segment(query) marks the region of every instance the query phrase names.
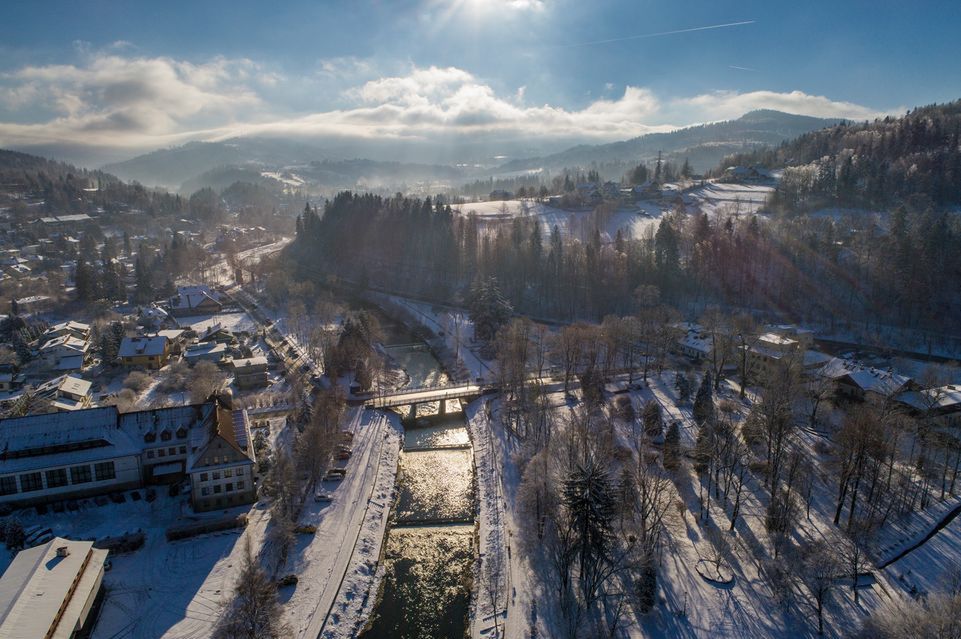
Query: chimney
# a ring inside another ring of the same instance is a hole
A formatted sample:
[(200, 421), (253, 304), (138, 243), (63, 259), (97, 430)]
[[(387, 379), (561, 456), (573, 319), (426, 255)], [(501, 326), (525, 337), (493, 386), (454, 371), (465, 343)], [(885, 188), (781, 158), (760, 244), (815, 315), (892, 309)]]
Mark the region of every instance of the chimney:
[(70, 553), (68, 546), (61, 546), (57, 548), (56, 553), (57, 557), (62, 557), (60, 558), (68, 557)]

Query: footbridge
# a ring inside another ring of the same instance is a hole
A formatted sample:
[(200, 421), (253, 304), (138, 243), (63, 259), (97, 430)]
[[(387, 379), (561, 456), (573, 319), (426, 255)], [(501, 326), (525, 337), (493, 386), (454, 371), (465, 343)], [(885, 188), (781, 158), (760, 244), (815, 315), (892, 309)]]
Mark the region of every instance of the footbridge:
[(416, 407), (421, 404), (439, 402), (441, 415), (446, 411), (446, 401), (462, 399), (469, 400), (474, 399), (483, 394), (497, 391), (496, 386), (474, 383), (467, 384), (432, 386), (399, 389), (394, 391), (381, 392), (364, 396), (356, 396), (368, 408), (398, 408), (409, 407), (411, 415), (416, 415)]

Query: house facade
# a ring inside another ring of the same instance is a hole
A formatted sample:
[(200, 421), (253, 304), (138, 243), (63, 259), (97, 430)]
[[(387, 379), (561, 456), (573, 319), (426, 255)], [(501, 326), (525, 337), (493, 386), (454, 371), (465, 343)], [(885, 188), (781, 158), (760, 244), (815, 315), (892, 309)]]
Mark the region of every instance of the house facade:
[[(160, 483), (174, 483), (189, 475), (193, 484), (192, 497), (195, 510), (203, 510), (253, 501), (256, 491), (249, 419), (245, 410), (231, 411), (214, 400), (201, 404), (120, 414), (113, 406), (0, 420), (0, 504), (24, 506), (109, 493)], [(206, 495), (199, 484), (208, 486)]]

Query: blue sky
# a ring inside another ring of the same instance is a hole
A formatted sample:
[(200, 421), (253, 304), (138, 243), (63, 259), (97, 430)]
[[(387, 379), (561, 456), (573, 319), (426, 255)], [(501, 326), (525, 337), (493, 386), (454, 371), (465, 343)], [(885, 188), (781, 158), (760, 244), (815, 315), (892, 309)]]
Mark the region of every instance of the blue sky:
[(961, 97), (961, 2), (693, 2), (530, 0), (422, 0), (331, 2), (24, 2), (6, 0), (0, 30), (0, 145), (24, 146), (61, 143), (143, 150), (195, 139), (215, 139), (243, 133), (430, 138), (488, 135), (607, 141), (699, 122), (736, 117), (749, 109), (768, 107), (815, 115), (863, 118)]

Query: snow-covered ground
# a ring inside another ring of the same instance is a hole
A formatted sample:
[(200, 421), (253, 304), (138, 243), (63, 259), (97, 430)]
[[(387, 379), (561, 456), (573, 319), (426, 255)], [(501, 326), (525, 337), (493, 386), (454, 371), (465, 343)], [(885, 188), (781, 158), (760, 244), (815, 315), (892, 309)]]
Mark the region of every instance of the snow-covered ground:
[(752, 215), (762, 208), (766, 200), (775, 188), (769, 185), (753, 184), (721, 183), (709, 182), (688, 192), (700, 208), (711, 217), (715, 217), (720, 214)]
[(347, 428), (355, 433), (353, 455), (346, 465), (347, 475), (342, 482), (324, 482), (315, 489), (330, 493), (334, 500), (328, 504), (315, 502), (309, 497), (300, 524), (317, 526), (316, 534), (301, 540), (288, 561), (288, 571), (298, 575), (299, 583), (288, 593), (281, 591), (286, 621), (290, 624), (294, 636), (313, 639), (324, 633), (325, 637), (349, 636), (365, 619), (363, 601), (376, 591), (377, 581), (376, 566), (393, 496), (394, 482), (402, 432), (397, 419), (390, 419), (384, 414), (356, 408)]
[(258, 331), (257, 322), (244, 312), (230, 312), (211, 315), (178, 318), (179, 326), (188, 327), (199, 335), (211, 328), (218, 325), (222, 328), (235, 334), (245, 332), (252, 334)]

